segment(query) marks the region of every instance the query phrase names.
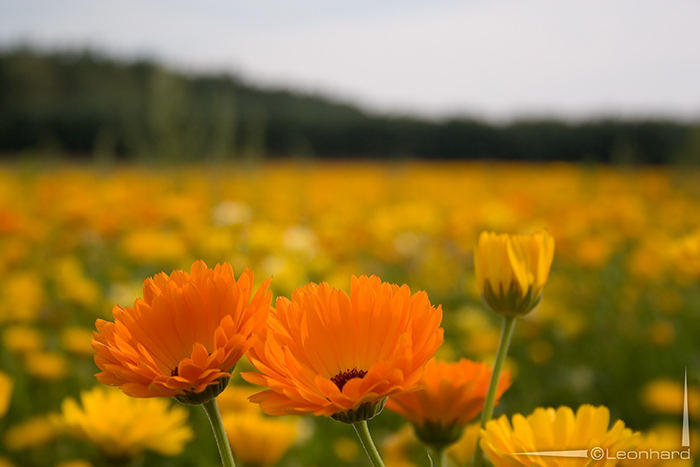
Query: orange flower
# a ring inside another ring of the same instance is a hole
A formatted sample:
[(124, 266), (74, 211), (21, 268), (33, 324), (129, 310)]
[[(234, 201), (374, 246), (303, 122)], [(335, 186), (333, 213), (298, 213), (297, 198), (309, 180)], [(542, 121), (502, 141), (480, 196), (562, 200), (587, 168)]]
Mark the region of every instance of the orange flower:
[(252, 297), (253, 273), (246, 269), (237, 281), (229, 264), (218, 265), (210, 270), (202, 260), (192, 264), (190, 274), (178, 270), (169, 274), (161, 273), (144, 281), (143, 296), (135, 301), (133, 308), (117, 306), (113, 309), (114, 323), (98, 319), (92, 344), (96, 353), (95, 362), (102, 372), (96, 375), (101, 383), (120, 387), (127, 395), (138, 397), (172, 396), (189, 403), (205, 402), (193, 396), (207, 390), (208, 398), (213, 397), (225, 387), (231, 369), (252, 344), (253, 336), (264, 329), (271, 301), (271, 293), (268, 289), (269, 280), (264, 283)]
[[(488, 365), (463, 359), (455, 363), (442, 362), (433, 359), (426, 366), (422, 381), (422, 390), (394, 395), (387, 401), (387, 408), (400, 414), (413, 423), (416, 434), (423, 443), (430, 445), (446, 446), (458, 441), (465, 425), (480, 413), (484, 405), (492, 371)], [(497, 399), (510, 386), (510, 376), (506, 373), (499, 378), (496, 394)]]
[(270, 388), (252, 396), (251, 401), (260, 403), (263, 410), (271, 415), (312, 413), (329, 416), (348, 423), (373, 417), (381, 409), (387, 396), (415, 388), (421, 377), (423, 368), (443, 341), (443, 331), (440, 327), (442, 309), (431, 305), (425, 292), (411, 293), (408, 287), (384, 283), (377, 276), (352, 278), (350, 295), (325, 283), (308, 285), (293, 292), (292, 299), (278, 298), (275, 312), (270, 314), (266, 338), (254, 346), (248, 356), (252, 363), (262, 373), (244, 373), (244, 378), (254, 384)]

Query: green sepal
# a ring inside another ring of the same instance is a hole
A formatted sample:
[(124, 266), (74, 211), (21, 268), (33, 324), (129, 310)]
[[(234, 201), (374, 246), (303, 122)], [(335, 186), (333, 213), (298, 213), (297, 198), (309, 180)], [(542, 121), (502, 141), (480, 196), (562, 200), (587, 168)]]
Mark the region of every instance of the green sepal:
[(482, 299), (489, 308), (500, 314), (508, 316), (517, 316), (525, 314), (529, 312), (537, 306), (541, 300), (541, 293), (534, 294), (532, 286), (528, 290), (524, 297), (520, 288), (515, 281), (512, 281), (506, 293), (501, 285), (497, 294), (491, 286), (490, 282), (486, 281), (484, 293), (482, 295)]
[(331, 418), (342, 423), (351, 424), (365, 420), (369, 420), (380, 414), (384, 408), (387, 400), (387, 396), (379, 401), (367, 402), (360, 405), (356, 408), (343, 412), (339, 412), (331, 415)]
[(216, 381), (216, 383), (208, 385), (203, 391), (195, 393), (195, 392), (186, 391), (183, 393), (172, 397), (179, 402), (186, 405), (200, 405), (205, 403), (216, 397), (225, 390), (228, 385), (230, 380), (230, 376), (223, 376)]
[(465, 425), (455, 423), (445, 426), (439, 423), (427, 421), (422, 425), (413, 424), (413, 429), (418, 439), (425, 445), (437, 451), (441, 451), (459, 440), (464, 432)]

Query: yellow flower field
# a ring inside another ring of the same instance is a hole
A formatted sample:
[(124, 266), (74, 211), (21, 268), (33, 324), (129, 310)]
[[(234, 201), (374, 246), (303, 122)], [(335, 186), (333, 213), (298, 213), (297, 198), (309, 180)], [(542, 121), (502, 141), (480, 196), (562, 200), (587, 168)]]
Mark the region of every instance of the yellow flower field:
[[(512, 383), (496, 407), (494, 417), (546, 413), (536, 408), (603, 406), (648, 446), (674, 447), (668, 435), (681, 427), (683, 376), (687, 367), (691, 426), (700, 419), (700, 183), (700, 171), (667, 167), (615, 168), (594, 166), (457, 163), (315, 163), (303, 162), (240, 167), (119, 167), (112, 170), (75, 166), (40, 169), (17, 165), (0, 169), (0, 465), (29, 466), (77, 465), (220, 466), (205, 414), (173, 402), (145, 410), (128, 406), (128, 399), (113, 399), (126, 407), (100, 411), (79, 404), (116, 397), (115, 393), (84, 392), (99, 386), (91, 341), (96, 319), (111, 320), (114, 305), (133, 306), (146, 278), (162, 271), (187, 270), (200, 258), (210, 266), (229, 261), (238, 277), (248, 267), (254, 272), (254, 291), (269, 277), (274, 296), (288, 295), (311, 280), (349, 291), (352, 275), (376, 275), (385, 281), (427, 291), (433, 306), (441, 305), (445, 342), (436, 353), (440, 359), (456, 361), (463, 357), (491, 363), (499, 341), (499, 317), (482, 304), (474, 271), (474, 251), (481, 231), (518, 233), (545, 230), (555, 239), (556, 251), (541, 303), (518, 322), (506, 363)], [(255, 392), (238, 373), (254, 369), (244, 357), (236, 366), (232, 383), (219, 400), (226, 425), (235, 426), (237, 416), (250, 428), (228, 430), (232, 445), (245, 452), (245, 462), (311, 466), (367, 466), (365, 454), (345, 439), (352, 431), (324, 416), (269, 417), (245, 398)], [(397, 414), (387, 410), (372, 421), (373, 436), (389, 465), (428, 465), (428, 459)], [(123, 420), (147, 416), (130, 434)], [(459, 465), (470, 456), (455, 453), (450, 462)], [(479, 432), (469, 430), (472, 447)]]

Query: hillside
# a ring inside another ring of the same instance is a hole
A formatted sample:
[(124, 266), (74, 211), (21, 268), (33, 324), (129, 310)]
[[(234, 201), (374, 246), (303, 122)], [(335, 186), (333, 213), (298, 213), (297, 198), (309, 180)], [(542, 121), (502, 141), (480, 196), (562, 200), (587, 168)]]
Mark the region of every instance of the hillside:
[(194, 75), (168, 69), (149, 61), (119, 61), (91, 52), (41, 53), (27, 49), (0, 51), (0, 152), (9, 157), (22, 151), (47, 150), (60, 152), (77, 157), (88, 157), (96, 153), (107, 153), (123, 159), (156, 158), (187, 160), (206, 158), (223, 159), (233, 157), (289, 156), (394, 158), (560, 160), (664, 163), (682, 157), (696, 157), (696, 132), (690, 124), (666, 120), (626, 120), (600, 119), (574, 123), (556, 120), (520, 120), (501, 125), (473, 119), (457, 118), (435, 121), (416, 117), (372, 114), (358, 107), (326, 97), (282, 89), (267, 89), (247, 83), (232, 75)]

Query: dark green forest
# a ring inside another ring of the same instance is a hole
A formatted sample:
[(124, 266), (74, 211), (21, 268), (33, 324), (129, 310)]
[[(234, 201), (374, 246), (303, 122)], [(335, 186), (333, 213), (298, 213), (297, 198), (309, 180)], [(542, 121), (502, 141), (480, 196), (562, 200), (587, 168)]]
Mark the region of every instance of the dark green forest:
[(166, 160), (183, 161), (265, 157), (487, 159), (632, 163), (661, 163), (700, 160), (700, 132), (697, 124), (666, 119), (627, 119), (603, 118), (572, 122), (558, 119), (523, 119), (500, 124), (469, 117), (431, 120), (414, 116), (376, 114), (332, 98), (284, 89), (261, 88), (229, 74), (195, 74), (172, 70), (150, 60), (120, 61), (91, 51), (40, 52), (25, 48), (0, 50), (0, 152), (6, 160), (28, 152), (51, 152), (78, 158), (111, 157), (117, 160)]

